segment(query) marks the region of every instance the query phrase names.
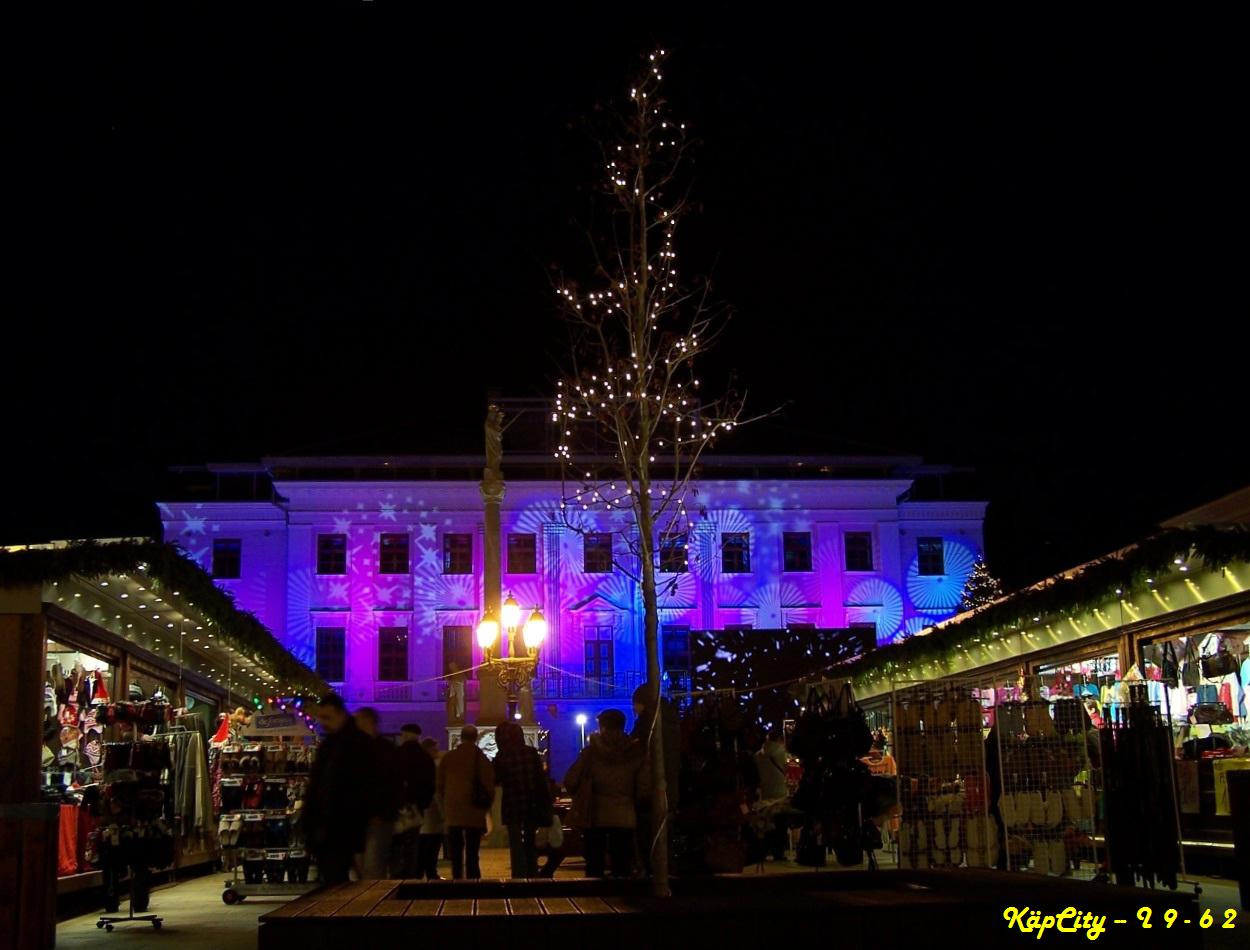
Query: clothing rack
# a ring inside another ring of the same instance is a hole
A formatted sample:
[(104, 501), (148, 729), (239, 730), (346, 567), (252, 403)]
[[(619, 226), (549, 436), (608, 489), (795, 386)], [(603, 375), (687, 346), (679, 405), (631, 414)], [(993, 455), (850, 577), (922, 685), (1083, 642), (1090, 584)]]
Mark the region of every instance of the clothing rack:
[[(118, 875), (122, 867), (128, 866), (132, 872), (126, 917), (109, 912), (97, 919), (97, 928), (112, 932), (116, 924), (138, 921), (150, 922), (154, 929), (160, 929), (164, 919), (157, 914), (145, 913), (136, 914), (134, 905), (138, 890), (142, 888), (148, 895), (150, 868), (142, 864), (135, 864), (133, 860), (119, 861), (124, 856), (120, 844), (120, 836), (108, 846), (104, 845), (105, 836), (120, 827), (141, 828), (143, 822), (152, 819), (141, 819), (137, 813), (141, 795), (134, 794), (126, 801), (117, 797), (110, 798), (110, 803), (123, 802), (123, 814), (108, 814), (109, 821), (100, 821), (102, 864), (109, 864), (105, 874)], [(107, 769), (109, 748), (133, 747), (147, 744), (138, 740), (130, 741), (105, 743), (105, 788), (121, 783), (109, 777), (128, 772), (136, 774), (136, 784), (155, 778), (157, 787), (164, 788), (169, 784), (159, 778), (165, 769), (163, 764), (160, 768), (134, 764), (128, 760), (125, 768)], [(102, 856), (110, 852), (118, 852), (106, 860)], [(111, 884), (108, 893), (112, 895)]]

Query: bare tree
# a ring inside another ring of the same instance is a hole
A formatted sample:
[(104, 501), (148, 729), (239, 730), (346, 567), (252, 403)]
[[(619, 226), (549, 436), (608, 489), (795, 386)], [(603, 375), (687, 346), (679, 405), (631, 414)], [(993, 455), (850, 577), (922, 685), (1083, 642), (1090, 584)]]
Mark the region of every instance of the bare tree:
[(561, 436), (556, 452), (564, 472), (563, 510), (566, 523), (581, 531), (580, 511), (615, 510), (632, 523), (629, 563), (615, 562), (640, 586), (644, 612), (653, 815), (651, 866), (656, 894), (668, 895), (667, 817), (669, 812), (662, 729), (657, 728), (661, 679), (657, 576), (687, 568), (691, 525), (698, 517), (691, 484), (702, 452), (743, 422), (745, 395), (730, 386), (712, 398), (705, 394), (695, 362), (717, 342), (730, 312), (712, 301), (707, 281), (682, 281), (674, 242), (678, 225), (691, 209), (684, 167), (691, 144), (685, 124), (673, 119), (663, 93), (664, 49), (644, 56), (643, 66), (621, 107), (610, 111), (611, 127), (602, 139), (604, 186), (600, 202), (606, 212), (588, 235), (594, 271), (583, 284), (561, 277), (555, 290), (572, 335), (568, 378), (559, 381), (552, 418)]

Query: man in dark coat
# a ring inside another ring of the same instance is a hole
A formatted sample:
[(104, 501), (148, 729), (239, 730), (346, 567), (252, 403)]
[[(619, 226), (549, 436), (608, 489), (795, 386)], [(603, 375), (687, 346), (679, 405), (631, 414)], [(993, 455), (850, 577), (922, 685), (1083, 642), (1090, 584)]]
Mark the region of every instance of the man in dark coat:
[(396, 750), (397, 768), (403, 803), (402, 815), (410, 825), (396, 835), (393, 851), (395, 876), (403, 878), (421, 877), (422, 869), (419, 858), (419, 837), (424, 813), (430, 806), (435, 786), (435, 762), (422, 746), (421, 739), (422, 729), (417, 723), (401, 726), (399, 745)]
[(374, 779), (371, 789), (370, 816), (366, 836), (366, 844), (360, 859), (360, 875), (362, 880), (378, 880), (388, 878), (395, 825), (403, 803), (403, 792), (398, 760), (398, 751), (392, 742), (380, 734), (378, 711), (371, 707), (364, 707), (356, 711), (355, 718), (358, 728), (370, 738), (375, 761), (373, 771)]
[(348, 881), (355, 856), (365, 849), (367, 824), (371, 815), (376, 760), (370, 738), (357, 727), (340, 696), (332, 693), (323, 699), (315, 712), (325, 736), (314, 760), (303, 810), (308, 846), (317, 859), (321, 880), (328, 885)]

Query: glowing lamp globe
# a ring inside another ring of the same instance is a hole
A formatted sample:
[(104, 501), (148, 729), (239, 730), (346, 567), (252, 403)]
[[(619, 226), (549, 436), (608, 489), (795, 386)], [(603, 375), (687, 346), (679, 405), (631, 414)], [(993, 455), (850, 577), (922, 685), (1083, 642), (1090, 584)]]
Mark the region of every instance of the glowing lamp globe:
[(526, 648), (530, 650), (536, 650), (540, 648), (546, 637), (548, 630), (548, 625), (540, 610), (535, 608), (526, 623), (523, 630), (523, 637)]
[(514, 598), (510, 594), (503, 604), (501, 611), (501, 616), (504, 628), (513, 629), (518, 626), (520, 622), (521, 610), (519, 605)]
[(588, 721), (587, 715), (583, 713), (584, 714), (578, 714), (575, 721), (578, 726), (585, 726)]
[(484, 618), (479, 624), (477, 628), (477, 640), (480, 648), (485, 651), (491, 649), (495, 644), (499, 636), (499, 622), (489, 616)]

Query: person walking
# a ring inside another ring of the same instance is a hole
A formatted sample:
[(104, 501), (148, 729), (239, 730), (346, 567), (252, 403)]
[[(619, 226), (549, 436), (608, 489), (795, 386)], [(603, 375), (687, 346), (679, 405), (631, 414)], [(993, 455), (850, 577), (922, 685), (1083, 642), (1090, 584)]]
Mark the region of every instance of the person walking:
[(607, 709), (597, 716), (599, 731), (591, 736), (587, 745), (566, 775), (564, 784), (574, 794), (576, 803), (579, 795), (589, 798), (584, 834), (586, 877), (604, 877), (605, 860), (610, 853), (612, 873), (615, 878), (632, 877), (634, 862), (634, 840), (639, 802), (646, 799), (649, 777), (645, 745), (625, 733), (625, 714), (618, 709)]
[[(437, 867), (439, 852), (443, 844), (446, 831), (443, 814), (441, 795), (434, 791), (427, 807), (423, 811), (418, 841), (418, 867), (415, 877), (433, 880), (442, 880)], [(426, 738), (421, 741), (420, 747), (429, 757), (432, 769), (436, 770), (442, 755), (434, 738)]]
[(455, 879), (480, 879), (479, 851), (481, 839), (486, 829), (486, 815), (493, 803), (495, 780), (491, 763), (477, 746), (478, 732), (475, 726), (467, 724), (461, 729), (461, 744), (444, 755), (436, 774), (436, 792), (441, 798), (447, 830), (447, 843)]
[(389, 740), (380, 735), (378, 713), (373, 707), (362, 707), (355, 715), (357, 727), (370, 738), (370, 747), (374, 758), (373, 781), (367, 788), (369, 800), (369, 814), (365, 846), (360, 857), (360, 879), (365, 880), (380, 880), (389, 878), (391, 851), (395, 823), (398, 817), (403, 795), (400, 775), (397, 749)]
[(401, 799), (400, 817), (396, 824), (396, 833), (392, 851), (393, 859), (392, 869), (395, 877), (402, 878), (421, 877), (423, 866), (420, 862), (420, 835), (425, 812), (429, 807), (434, 796), (435, 762), (422, 746), (421, 727), (416, 723), (402, 726), (400, 732), (400, 743), (396, 750), (398, 772), (402, 794)]
[(759, 778), (759, 801), (758, 806), (769, 826), (763, 842), (765, 850), (770, 853), (775, 861), (784, 861), (789, 839), (788, 828), (781, 814), (787, 810), (790, 793), (787, 780), (788, 772), (788, 759), (781, 730), (771, 730), (759, 751), (755, 753), (755, 763)]
[[(672, 816), (679, 804), (681, 753), (680, 718), (672, 702), (660, 696), (659, 713), (654, 718), (654, 725), (663, 735), (666, 793), (668, 814)], [(650, 873), (652, 852), (656, 842), (655, 830), (664, 824), (653, 813), (653, 803), (649, 795), (637, 803), (636, 848), (645, 872)], [(648, 749), (653, 725), (652, 707), (649, 702), (650, 690), (645, 682), (633, 692), (632, 701), (635, 723), (630, 735)]]
[(325, 735), (313, 763), (303, 809), (307, 845), (317, 860), (321, 882), (328, 884), (348, 882), (355, 857), (365, 849), (367, 828), (372, 808), (372, 797), (369, 792), (375, 781), (376, 758), (370, 738), (361, 731), (346, 710), (343, 699), (336, 694), (328, 694), (317, 706), (316, 717)]
[(551, 823), (553, 816), (553, 806), (546, 775), (537, 751), (525, 743), (524, 730), (514, 722), (505, 722), (496, 729), (496, 739), (499, 751), (493, 763), (496, 782), (502, 789), (501, 815), (508, 832), (512, 878), (532, 878), (537, 876), (536, 830)]

